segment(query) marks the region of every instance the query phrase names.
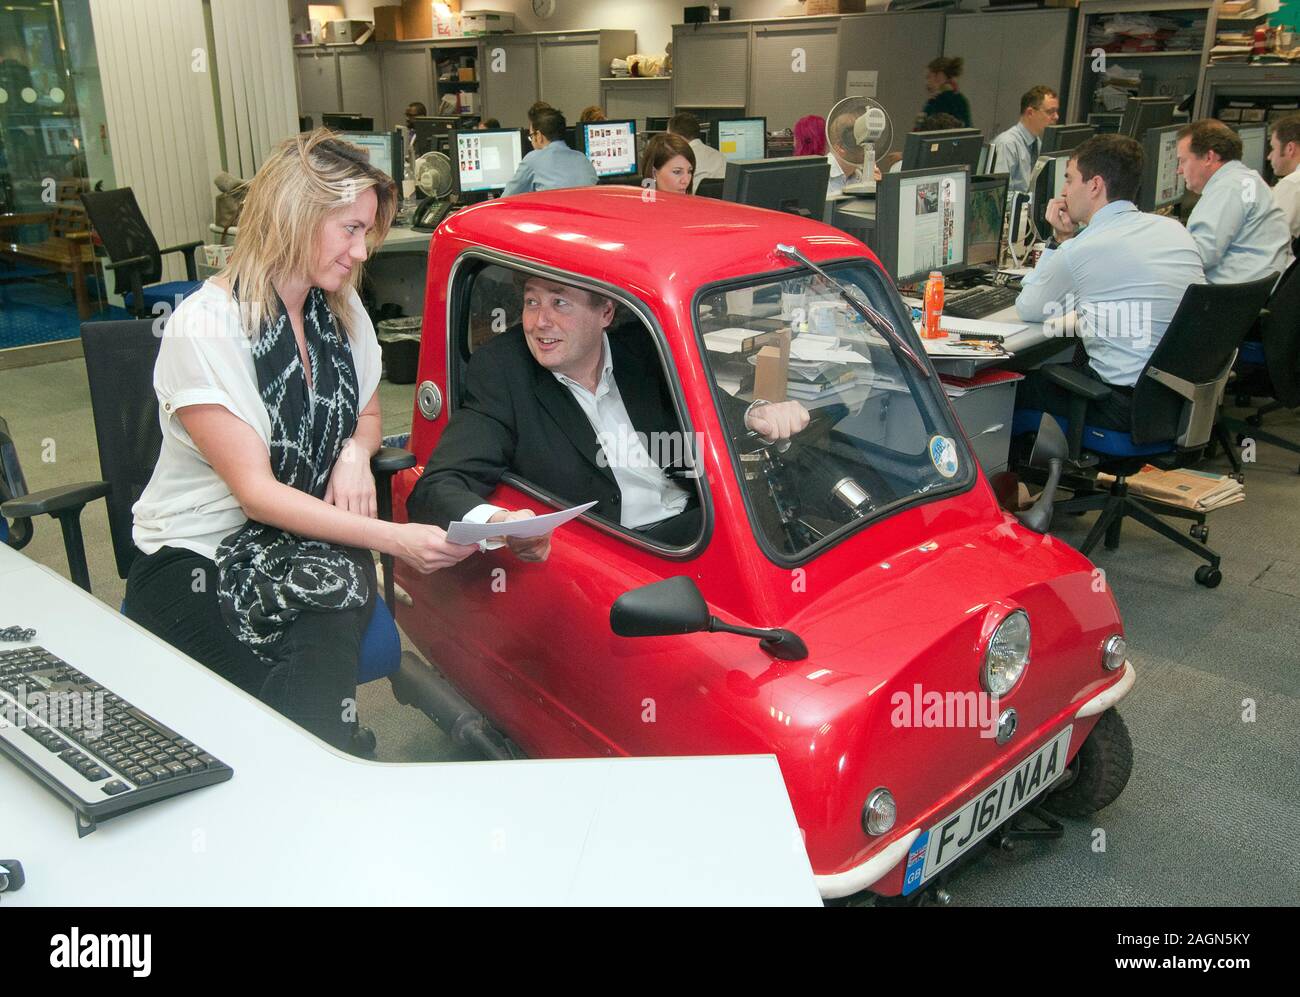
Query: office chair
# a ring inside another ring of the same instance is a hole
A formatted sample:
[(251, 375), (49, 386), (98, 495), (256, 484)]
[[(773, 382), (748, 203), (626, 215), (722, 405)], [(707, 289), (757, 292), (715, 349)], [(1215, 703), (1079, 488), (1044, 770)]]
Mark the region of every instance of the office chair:
[[(165, 302), (170, 310), (199, 287), (193, 251), (203, 244), (201, 239), (160, 249), (143, 215), (131, 188), (82, 193), (81, 200), (110, 261), (104, 268), (114, 274), (114, 292), (122, 295), (129, 311), (139, 319), (151, 314), (156, 303)], [(162, 256), (180, 252), (184, 261), (187, 280), (162, 283)]]
[(1273, 411), (1300, 408), (1300, 261), (1292, 263), (1276, 287), (1259, 317), (1258, 327), (1260, 338), (1243, 342), (1228, 391), (1236, 394), (1239, 406), (1248, 407), (1254, 397), (1272, 399), (1244, 419), (1225, 415), (1220, 417), (1215, 431), (1237, 474), (1241, 472), (1240, 460), (1228, 439), (1229, 431), (1236, 431), (1239, 443), (1247, 437), (1263, 441), (1300, 455), (1300, 443), (1262, 430), (1264, 416)]
[[(1135, 384), (1129, 432), (1086, 425), (1087, 405), (1107, 398), (1111, 388), (1079, 369), (1061, 364), (1043, 367), (1042, 374), (1072, 395), (1069, 418), (1056, 417), (1066, 433), (1071, 453), (1067, 472), (1074, 481), (1075, 497), (1055, 505), (1058, 512), (1102, 511), (1079, 550), (1087, 556), (1104, 536), (1107, 549), (1117, 549), (1124, 518), (1131, 518), (1207, 561), (1195, 571), (1195, 581), (1211, 589), (1221, 583), (1220, 556), (1202, 542), (1208, 538), (1205, 514), (1131, 496), (1127, 479), (1148, 463), (1169, 468), (1183, 466), (1198, 458), (1210, 440), (1220, 399), (1238, 349), (1269, 296), (1276, 275), (1240, 285), (1190, 285), (1171, 322)], [(1033, 410), (1016, 410), (1013, 421), (1013, 434), (1033, 432), (1043, 413)], [(1187, 537), (1159, 517), (1163, 515), (1194, 520), (1191, 537)], [(1116, 477), (1108, 492), (1095, 490), (1095, 471), (1103, 471)]]
[[(161, 449), (162, 435), (152, 374), (162, 339), (154, 334), (152, 320), (131, 320), (82, 324), (82, 335), (102, 481), (64, 488), (69, 494), (57, 511), (16, 500), (0, 505), (0, 515), (18, 520), (45, 512), (74, 522), (74, 529), (64, 528), (65, 546), (74, 582), (90, 590), (79, 517), (81, 506), (94, 497), (106, 496), (110, 533), (119, 577), (126, 579), (138, 551), (132, 540), (132, 509), (151, 477)], [(400, 665), (401, 641), (390, 608), (393, 599), (392, 556), (383, 554), (384, 598), (378, 599), (362, 641), (357, 680), (359, 685), (396, 673)], [(388, 521), (392, 518), (391, 482), (393, 474), (416, 464), (413, 453), (382, 447), (370, 461), (376, 479), (379, 515)], [(373, 734), (358, 727), (357, 747), (364, 752), (374, 749)], [(81, 500), (73, 509), (72, 500)]]

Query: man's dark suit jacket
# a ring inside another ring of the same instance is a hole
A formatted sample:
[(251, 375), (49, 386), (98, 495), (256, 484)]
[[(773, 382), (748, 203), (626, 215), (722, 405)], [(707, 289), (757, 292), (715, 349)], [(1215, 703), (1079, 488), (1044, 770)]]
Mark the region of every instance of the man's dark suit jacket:
[[(406, 505), (410, 519), (445, 527), (485, 501), (507, 471), (573, 504), (595, 500), (594, 513), (617, 524), (620, 520), (621, 494), (612, 470), (597, 461), (602, 450), (589, 420), (568, 389), (530, 354), (521, 326), (517, 326), (482, 345), (469, 359), (462, 404), (453, 414)], [(640, 328), (608, 332), (614, 378), (636, 433), (681, 433), (662, 366), (649, 334)], [(686, 490), (694, 492), (692, 480), (681, 481)], [(739, 404), (737, 419), (743, 419), (744, 404)], [(685, 449), (678, 445), (671, 450), (678, 455)]]

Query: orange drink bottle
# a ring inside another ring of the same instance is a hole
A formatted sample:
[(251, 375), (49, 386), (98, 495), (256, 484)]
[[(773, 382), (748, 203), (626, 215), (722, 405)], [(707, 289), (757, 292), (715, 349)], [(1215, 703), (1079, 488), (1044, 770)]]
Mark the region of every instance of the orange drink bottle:
[(943, 309), (944, 297), (944, 277), (939, 271), (931, 271), (926, 284), (923, 301), (923, 309), (924, 323), (922, 332), (923, 338), (931, 339), (942, 338), (947, 334), (940, 328), (940, 321)]

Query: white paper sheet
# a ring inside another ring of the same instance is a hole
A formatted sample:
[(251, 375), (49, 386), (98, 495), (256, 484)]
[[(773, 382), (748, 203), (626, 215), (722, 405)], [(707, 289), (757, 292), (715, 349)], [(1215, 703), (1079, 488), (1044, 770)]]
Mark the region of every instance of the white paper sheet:
[(510, 522), (482, 524), (457, 521), (450, 524), (447, 531), (447, 538), (450, 543), (469, 544), (500, 537), (531, 538), (541, 536), (572, 520), (595, 505), (595, 501), (558, 512)]

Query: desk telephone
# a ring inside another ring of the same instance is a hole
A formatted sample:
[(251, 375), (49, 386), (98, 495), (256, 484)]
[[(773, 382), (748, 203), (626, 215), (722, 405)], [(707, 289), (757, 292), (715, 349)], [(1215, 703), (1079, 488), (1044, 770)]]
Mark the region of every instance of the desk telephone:
[(447, 216), (453, 209), (453, 204), (449, 200), (430, 197), (422, 200), (416, 209), (412, 219), (411, 227), (418, 231), (433, 231)]

